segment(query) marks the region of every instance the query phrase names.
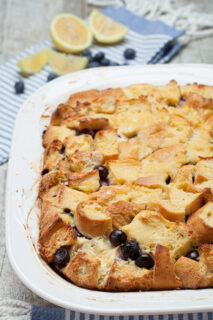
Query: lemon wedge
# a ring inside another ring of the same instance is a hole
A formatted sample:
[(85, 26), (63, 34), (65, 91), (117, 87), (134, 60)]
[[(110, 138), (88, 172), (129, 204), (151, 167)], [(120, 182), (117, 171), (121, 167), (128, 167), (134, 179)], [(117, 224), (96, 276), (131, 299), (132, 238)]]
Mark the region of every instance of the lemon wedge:
[(28, 76), (33, 74), (41, 70), (46, 64), (47, 63), (49, 54), (50, 48), (48, 47), (34, 54), (28, 56), (24, 58), (17, 61), (17, 66), (19, 67), (20, 71), (23, 75)]
[(57, 74), (58, 75), (64, 75), (64, 74), (84, 69), (88, 65), (88, 61), (87, 57), (76, 56), (71, 54), (69, 54), (69, 55), (50, 50), (49, 56), (49, 60), (48, 61), (53, 72)]
[(101, 13), (97, 10), (93, 10), (89, 18), (89, 26), (93, 36), (99, 42), (108, 44), (112, 44), (120, 41), (124, 38), (127, 33), (129, 29), (125, 26), (117, 22)]
[(90, 46), (92, 42), (92, 37), (91, 33), (89, 29), (82, 19), (81, 19), (76, 16), (71, 14), (67, 14), (63, 13), (56, 16), (52, 21), (50, 25), (50, 35), (55, 46), (59, 50), (68, 53), (75, 53), (80, 52), (84, 50)]

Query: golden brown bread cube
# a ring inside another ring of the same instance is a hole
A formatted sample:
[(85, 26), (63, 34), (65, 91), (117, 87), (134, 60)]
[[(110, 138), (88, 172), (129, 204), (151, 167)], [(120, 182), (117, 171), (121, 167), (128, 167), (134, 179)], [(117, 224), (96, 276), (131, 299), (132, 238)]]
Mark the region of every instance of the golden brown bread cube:
[(153, 277), (153, 289), (157, 290), (174, 289), (178, 288), (181, 286), (181, 282), (177, 279), (175, 272), (175, 265), (171, 258), (170, 257), (169, 249), (166, 247), (161, 245), (157, 245), (154, 258), (155, 258), (155, 263)]
[(42, 198), (45, 194), (47, 192), (53, 187), (59, 184), (61, 180), (62, 172), (60, 171), (54, 171), (47, 173), (44, 175), (43, 175), (39, 185), (38, 197), (42, 199)]
[(111, 233), (112, 229), (112, 221), (111, 217), (107, 215), (103, 212), (103, 208), (98, 204), (94, 202), (90, 201), (86, 201), (88, 202), (81, 202), (77, 207), (75, 217), (75, 222), (77, 227), (82, 234), (87, 237), (91, 238), (105, 235), (106, 236), (107, 236)]
[(94, 139), (94, 149), (99, 152), (103, 155), (104, 161), (117, 159), (118, 157), (118, 147), (117, 134), (116, 130), (110, 129), (106, 130), (102, 130), (97, 132)]
[(75, 172), (67, 174), (66, 176), (70, 187), (78, 190), (81, 191), (88, 193), (96, 191), (99, 188), (100, 184), (100, 179), (98, 170), (91, 170), (93, 171), (85, 172)]
[(188, 225), (192, 228), (193, 232), (197, 235), (199, 242), (200, 243), (213, 243), (213, 202), (208, 202), (202, 207), (197, 211), (192, 214), (189, 218), (187, 222)]
[(76, 151), (87, 152), (92, 151), (93, 147), (93, 140), (91, 136), (86, 134), (85, 135), (75, 136), (66, 138), (65, 143), (66, 150), (66, 154), (68, 157), (73, 155)]
[(179, 222), (171, 222), (165, 219), (162, 215), (157, 212), (146, 210), (142, 210), (132, 221), (130, 224), (125, 226), (121, 228), (126, 234), (129, 239), (136, 240), (139, 244), (143, 250), (150, 252), (154, 255), (157, 245), (160, 244), (164, 246), (169, 248), (171, 258), (176, 259), (182, 255), (184, 255), (198, 244), (195, 236), (185, 223)]
[(136, 181), (139, 176), (140, 171), (141, 167), (141, 162), (136, 160), (130, 159), (128, 160), (113, 160), (108, 162), (107, 164), (109, 171), (109, 180), (110, 180), (112, 184), (122, 184), (127, 183), (125, 184), (130, 184)]
[(95, 169), (97, 166), (101, 165), (103, 161), (103, 157), (102, 154), (96, 151), (76, 151), (71, 155), (73, 156), (68, 157), (68, 160), (70, 168), (73, 172), (91, 171)]
[(50, 263), (53, 259), (55, 252), (62, 246), (68, 246), (76, 243), (77, 239), (76, 233), (75, 229), (71, 227), (68, 220), (63, 218), (58, 209), (47, 202), (43, 203), (42, 210), (42, 214), (40, 220), (40, 231), (39, 235), (40, 253), (43, 259)]

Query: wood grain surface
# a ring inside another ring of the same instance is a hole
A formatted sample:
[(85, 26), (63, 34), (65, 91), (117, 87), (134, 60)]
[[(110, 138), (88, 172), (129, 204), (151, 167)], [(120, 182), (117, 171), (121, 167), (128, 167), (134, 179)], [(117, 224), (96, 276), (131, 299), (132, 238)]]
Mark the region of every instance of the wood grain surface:
[[(0, 64), (5, 62), (20, 51), (35, 44), (49, 38), (49, 26), (50, 22), (55, 15), (62, 12), (71, 12), (83, 18), (87, 17), (92, 8), (86, 4), (86, 0), (0, 0)], [(16, 299), (29, 302), (38, 305), (51, 305), (34, 294), (22, 284), (13, 271), (8, 260), (5, 247), (4, 224), (4, 206), (5, 184), (7, 168), (7, 164), (0, 167), (0, 258), (0, 301), (3, 299)], [(201, 39), (192, 42), (183, 48), (170, 63), (213, 63), (213, 56), (212, 52), (213, 44), (213, 37), (209, 38)], [(213, 1), (205, 0), (194, 0), (200, 12), (208, 12), (213, 14)]]

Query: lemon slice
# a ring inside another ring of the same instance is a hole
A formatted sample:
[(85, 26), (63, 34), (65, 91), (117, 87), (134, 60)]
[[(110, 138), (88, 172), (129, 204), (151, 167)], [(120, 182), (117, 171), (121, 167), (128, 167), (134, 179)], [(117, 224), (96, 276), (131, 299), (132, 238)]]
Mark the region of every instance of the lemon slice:
[(58, 14), (52, 21), (50, 25), (50, 35), (55, 46), (59, 50), (68, 53), (75, 53), (80, 52), (84, 50), (90, 46), (92, 42), (92, 37), (91, 33), (89, 29), (86, 25), (83, 20), (71, 14)]
[(89, 18), (89, 26), (93, 36), (99, 42), (109, 44), (115, 43), (120, 41), (124, 38), (127, 33), (129, 29), (125, 26), (104, 15), (97, 10), (93, 10)]
[(17, 66), (19, 67), (20, 71), (23, 75), (28, 76), (37, 72), (41, 70), (46, 64), (47, 63), (49, 54), (50, 48), (46, 48), (34, 54), (28, 56), (24, 58), (17, 61)]
[(64, 74), (80, 70), (86, 68), (88, 61), (87, 57), (76, 56), (71, 54), (68, 55), (51, 50), (50, 49), (49, 57), (49, 61), (48, 61), (53, 72), (57, 74), (58, 75), (64, 75)]

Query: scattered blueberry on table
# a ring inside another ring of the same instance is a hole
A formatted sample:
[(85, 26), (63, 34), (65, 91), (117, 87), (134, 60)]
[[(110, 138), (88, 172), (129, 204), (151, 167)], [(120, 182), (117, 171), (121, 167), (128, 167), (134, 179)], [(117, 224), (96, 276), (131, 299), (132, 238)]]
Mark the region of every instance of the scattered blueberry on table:
[(53, 73), (49, 73), (49, 75), (47, 77), (47, 82), (48, 82), (57, 78), (59, 76), (57, 74)]
[(23, 80), (20, 79), (19, 81), (15, 82), (15, 85), (14, 86), (16, 94), (20, 94), (24, 93), (25, 88)]
[(100, 60), (100, 64), (103, 66), (109, 66), (110, 64), (110, 60), (106, 58), (104, 58)]
[(129, 60), (130, 60), (134, 59), (136, 55), (136, 51), (135, 50), (131, 48), (128, 48), (124, 50), (124, 57)]
[(94, 57), (94, 61), (98, 61), (99, 63), (103, 58), (104, 60), (105, 56), (104, 52), (100, 51), (101, 52), (96, 53)]
[(100, 63), (96, 61), (94, 61), (90, 62), (87, 66), (87, 68), (94, 68), (99, 67), (102, 65)]

